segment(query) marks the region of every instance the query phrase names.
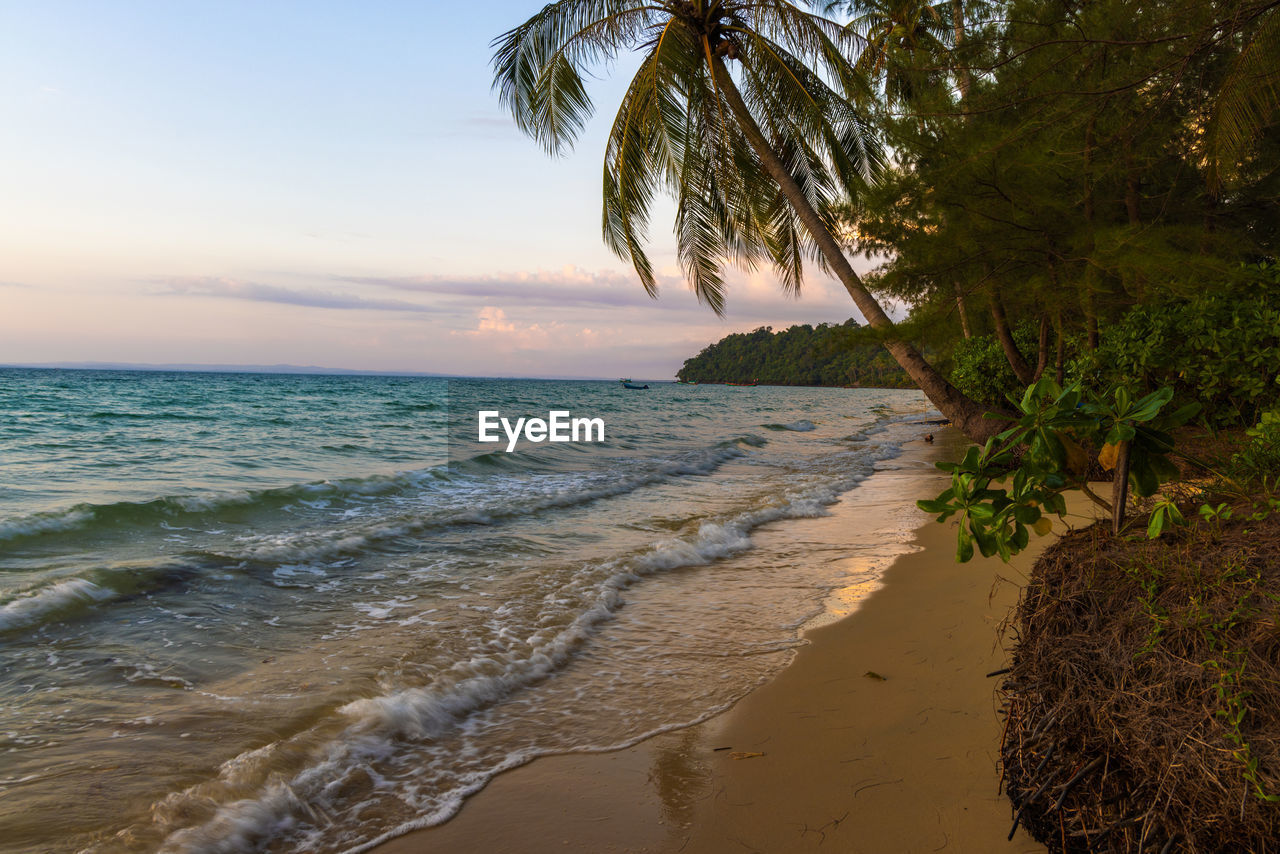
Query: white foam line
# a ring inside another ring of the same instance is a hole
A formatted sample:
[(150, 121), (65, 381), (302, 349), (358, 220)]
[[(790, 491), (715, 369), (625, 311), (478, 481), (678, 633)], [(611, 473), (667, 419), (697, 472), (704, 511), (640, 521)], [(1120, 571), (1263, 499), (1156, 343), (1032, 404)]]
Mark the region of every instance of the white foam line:
[(48, 615), (75, 605), (104, 601), (119, 595), (113, 590), (101, 587), (85, 579), (75, 578), (60, 582), (12, 600), (0, 607), (0, 631), (7, 631), (28, 626), (41, 621)]
[[(565, 486), (549, 492), (539, 489), (532, 490), (533, 496), (524, 491), (502, 496), (502, 503), (434, 517), (414, 514), (411, 519), (395, 524), (375, 524), (337, 539), (331, 530), (298, 534), (246, 546), (237, 556), (261, 560), (305, 561), (359, 553), (368, 546), (438, 527), (462, 524), (490, 524), (496, 519), (576, 506), (597, 500), (626, 494), (676, 477), (709, 474), (729, 460), (744, 456), (745, 452), (734, 445), (707, 451), (700, 459), (663, 462), (654, 470), (624, 477), (611, 483), (581, 488), (581, 481), (567, 481)], [(533, 481), (531, 485), (538, 486), (541, 481)]]
[[(749, 549), (752, 529), (776, 520), (824, 515), (827, 506), (867, 477), (874, 463), (898, 455), (900, 446), (886, 441), (859, 459), (868, 471), (852, 473), (829, 485), (812, 488), (780, 504), (751, 511), (720, 523), (705, 522), (691, 540), (670, 539), (635, 557), (612, 562), (615, 571), (599, 582), (594, 603), (550, 639), (520, 657), (479, 654), (451, 668), (458, 679), (445, 686), (414, 687), (349, 702), (336, 711), (352, 720), (339, 736), (314, 754), (315, 761), (288, 781), (268, 783), (254, 796), (222, 804), (208, 821), (169, 832), (160, 851), (208, 852), (214, 854), (243, 850), (286, 831), (297, 831), (307, 818), (316, 819), (308, 794), (321, 792), (351, 768), (384, 759), (400, 749), (399, 743), (428, 741), (457, 726), (468, 714), (507, 698), (559, 670), (602, 622), (610, 619), (622, 603), (622, 592), (644, 576), (680, 567), (707, 563)], [(445, 802), (432, 812), (346, 850), (348, 854), (359, 854), (390, 838), (448, 820), (466, 799), (499, 773), (532, 760), (542, 753), (530, 751), (509, 756), (490, 768), (475, 772), (471, 781), (441, 796)], [(654, 735), (702, 722), (732, 705), (735, 700), (709, 710), (691, 721), (664, 726), (616, 745), (583, 747), (576, 752), (599, 752), (630, 746)], [(261, 755), (254, 751), (225, 763), (216, 782), (234, 788), (247, 762)], [(202, 784), (169, 796), (164, 801), (178, 804), (186, 797), (199, 797)]]

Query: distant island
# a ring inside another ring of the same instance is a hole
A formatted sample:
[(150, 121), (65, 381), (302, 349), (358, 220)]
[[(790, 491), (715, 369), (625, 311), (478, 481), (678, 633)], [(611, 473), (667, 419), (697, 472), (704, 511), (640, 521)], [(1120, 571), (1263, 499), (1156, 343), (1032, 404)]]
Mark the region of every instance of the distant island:
[(911, 388), (915, 385), (868, 328), (863, 328), (852, 318), (842, 324), (796, 325), (775, 333), (771, 327), (761, 327), (749, 333), (733, 333), (706, 347), (697, 355), (687, 360), (676, 375), (678, 380), (689, 383), (722, 383), (809, 386)]

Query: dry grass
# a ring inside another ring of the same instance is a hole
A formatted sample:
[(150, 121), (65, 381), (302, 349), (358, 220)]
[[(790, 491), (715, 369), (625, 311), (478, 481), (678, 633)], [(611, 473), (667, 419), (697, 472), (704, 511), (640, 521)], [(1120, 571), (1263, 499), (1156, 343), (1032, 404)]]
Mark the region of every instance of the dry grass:
[(1280, 746), (1280, 512), (1262, 521), (1248, 521), (1246, 506), (1230, 522), (1199, 522), (1152, 543), (1141, 536), (1146, 520), (1135, 520), (1134, 536), (1114, 538), (1100, 525), (1065, 536), (1042, 557), (1007, 629), (1014, 646), (1012, 667), (1001, 688), (1006, 726), (1002, 752), (1006, 790), (1022, 825), (1054, 852), (1280, 852)]

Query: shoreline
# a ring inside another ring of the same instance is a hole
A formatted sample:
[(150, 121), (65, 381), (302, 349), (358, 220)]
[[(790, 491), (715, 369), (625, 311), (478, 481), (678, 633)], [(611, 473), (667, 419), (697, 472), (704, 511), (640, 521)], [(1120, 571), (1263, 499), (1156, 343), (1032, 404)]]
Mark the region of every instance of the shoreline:
[(831, 507), (831, 516), (800, 521), (848, 544), (847, 560), (858, 561), (856, 531), (873, 515), (911, 510), (920, 516), (905, 547), (874, 584), (833, 591), (825, 610), (802, 631), (806, 642), (786, 666), (727, 710), (701, 723), (653, 736), (629, 748), (605, 753), (576, 753), (542, 757), (495, 777), (446, 823), (406, 833), (369, 849), (380, 854), (472, 850), (519, 852), (718, 852), (815, 850), (830, 841), (842, 850), (895, 851), (1043, 852), (1022, 830), (1006, 841), (1012, 820), (1007, 799), (997, 792), (1000, 731), (994, 704), (995, 683), (985, 675), (1005, 665), (995, 630), (1013, 605), (1032, 562), (1055, 537), (1038, 538), (1008, 566), (993, 560), (955, 565), (953, 531), (914, 509), (914, 500), (941, 492), (946, 477), (931, 466), (965, 444), (957, 431), (945, 428), (934, 445), (913, 440), (897, 458)]

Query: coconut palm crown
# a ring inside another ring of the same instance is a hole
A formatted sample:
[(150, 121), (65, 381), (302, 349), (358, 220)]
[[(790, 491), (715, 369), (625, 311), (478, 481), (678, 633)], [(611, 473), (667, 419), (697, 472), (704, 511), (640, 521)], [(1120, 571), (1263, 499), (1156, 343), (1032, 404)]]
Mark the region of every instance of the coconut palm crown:
[(571, 147), (593, 112), (584, 77), (629, 51), (642, 58), (614, 120), (604, 156), (603, 229), (606, 245), (634, 266), (647, 292), (656, 296), (657, 280), (644, 248), (653, 198), (661, 190), (675, 197), (677, 248), (683, 270), (695, 294), (719, 314), (724, 312), (726, 263), (749, 269), (770, 261), (787, 292), (799, 292), (805, 258), (815, 259), (840, 280), (869, 324), (885, 332), (885, 345), (934, 403), (972, 437), (994, 432), (982, 418), (983, 409), (956, 390), (911, 345), (896, 335), (892, 321), (865, 287), (835, 240), (835, 205), (856, 196), (881, 165), (881, 156), (858, 104), (872, 93), (855, 64), (862, 40), (855, 30), (786, 0), (558, 0), (494, 41), (494, 87), (520, 128), (554, 154)]
[(842, 9), (854, 15), (848, 27), (865, 41), (857, 59), (855, 68), (881, 83), (886, 101), (892, 104), (905, 105), (913, 101), (922, 88), (941, 85), (941, 68), (921, 68), (920, 56), (946, 57), (954, 46), (953, 11), (950, 7), (958, 4), (958, 0), (931, 2), (927, 0), (840, 0), (826, 4), (825, 10)]
[(645, 288), (653, 295), (657, 287), (652, 265), (644, 250), (651, 203), (657, 191), (666, 190), (676, 199), (678, 250), (684, 272), (697, 296), (720, 314), (724, 307), (723, 266), (728, 260), (750, 270), (762, 261), (772, 262), (787, 290), (800, 289), (803, 257), (815, 255), (806, 231), (747, 140), (716, 74), (725, 59), (738, 63), (741, 100), (829, 231), (836, 226), (831, 205), (854, 194), (881, 163), (856, 103), (865, 85), (847, 57), (854, 52), (853, 36), (836, 23), (786, 2), (708, 2), (704, 0), (560, 0), (495, 40), (495, 87), (521, 129), (555, 153), (572, 144), (594, 110), (583, 83), (587, 70), (632, 49), (643, 56), (614, 120), (605, 155), (603, 230), (608, 247), (633, 264)]

